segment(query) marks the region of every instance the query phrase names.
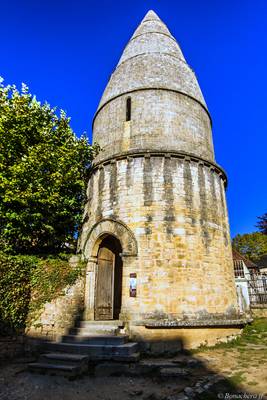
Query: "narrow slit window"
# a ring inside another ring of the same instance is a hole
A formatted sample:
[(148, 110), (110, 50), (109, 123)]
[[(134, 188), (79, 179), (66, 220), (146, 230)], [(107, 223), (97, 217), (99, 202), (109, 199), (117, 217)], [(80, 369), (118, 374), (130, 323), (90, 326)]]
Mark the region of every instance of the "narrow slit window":
[(126, 101), (126, 121), (130, 121), (131, 119), (131, 99), (129, 96)]

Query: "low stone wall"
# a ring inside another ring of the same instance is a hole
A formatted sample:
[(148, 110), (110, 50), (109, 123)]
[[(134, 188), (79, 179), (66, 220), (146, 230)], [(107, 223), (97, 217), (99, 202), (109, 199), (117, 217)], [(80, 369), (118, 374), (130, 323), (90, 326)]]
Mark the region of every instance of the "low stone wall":
[(226, 342), (231, 340), (241, 334), (242, 330), (241, 326), (209, 327), (183, 328), (147, 328), (143, 326), (131, 326), (130, 335), (131, 339), (139, 342), (141, 346), (141, 350), (146, 353), (161, 354), (168, 352), (169, 353), (175, 353), (183, 349), (188, 350), (197, 348), (202, 345), (212, 346), (220, 342)]
[[(24, 334), (18, 334), (16, 335), (6, 331), (6, 336), (0, 336), (0, 362), (17, 357), (28, 355), (38, 352), (39, 347), (43, 340), (59, 340), (61, 336), (68, 333), (69, 329), (75, 325), (75, 320), (80, 316), (84, 308), (84, 297), (85, 281), (84, 277), (78, 278), (75, 284), (71, 286), (67, 286), (62, 292), (62, 294), (50, 302), (46, 303), (42, 309), (29, 327), (25, 329)], [(75, 256), (70, 259), (70, 266), (75, 269), (79, 261), (79, 257)], [(0, 326), (1, 333), (3, 335), (4, 331)]]
[(267, 318), (267, 304), (258, 304), (260, 305), (255, 305), (251, 306), (251, 310), (253, 318), (254, 317), (263, 318)]
[[(75, 321), (81, 314), (84, 308), (84, 300), (85, 280), (83, 276), (76, 281), (74, 285), (66, 287), (61, 296), (48, 303), (45, 304), (39, 316), (26, 331), (27, 338), (32, 340), (34, 344), (35, 339), (52, 340), (59, 340), (60, 337), (68, 333), (69, 329), (75, 325)], [(70, 261), (73, 268), (77, 265), (79, 258), (74, 256)]]
[(25, 351), (25, 339), (23, 335), (18, 335), (20, 336), (10, 336), (0, 337), (0, 363), (4, 360), (12, 359), (12, 358), (24, 355)]
[(80, 278), (74, 285), (65, 289), (63, 295), (57, 298), (50, 303), (46, 303), (39, 317), (26, 332), (28, 337), (37, 338), (48, 340), (58, 340), (62, 335), (67, 334), (69, 329), (75, 325), (75, 321), (83, 309), (84, 305), (84, 279)]

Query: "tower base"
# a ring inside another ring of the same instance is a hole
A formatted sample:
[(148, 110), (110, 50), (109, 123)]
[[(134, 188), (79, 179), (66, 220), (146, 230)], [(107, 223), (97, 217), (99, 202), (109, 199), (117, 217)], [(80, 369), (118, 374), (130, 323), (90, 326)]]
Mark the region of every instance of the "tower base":
[(220, 342), (227, 342), (235, 338), (241, 334), (244, 326), (253, 320), (249, 319), (239, 319), (241, 320), (217, 321), (213, 326), (210, 321), (193, 322), (185, 322), (181, 323), (177, 322), (176, 326), (172, 321), (169, 325), (166, 321), (151, 322), (144, 325), (140, 325), (137, 323), (129, 323), (128, 330), (131, 340), (139, 342), (143, 352), (156, 354), (173, 353), (183, 350), (195, 349), (202, 345), (213, 346)]

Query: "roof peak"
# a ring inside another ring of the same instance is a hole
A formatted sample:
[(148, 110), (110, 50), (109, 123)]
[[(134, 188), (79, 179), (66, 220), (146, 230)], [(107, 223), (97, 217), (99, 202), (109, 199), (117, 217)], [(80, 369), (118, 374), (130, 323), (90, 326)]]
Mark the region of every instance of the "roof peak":
[(153, 10), (149, 10), (134, 32), (123, 53), (119, 61), (118, 65), (127, 60), (138, 55), (156, 53), (164, 53), (170, 54), (185, 61), (182, 53), (180, 48), (175, 39), (170, 32), (165, 24), (158, 16)]
[(126, 93), (133, 90), (148, 88), (161, 88), (180, 91), (198, 100), (206, 109), (206, 105), (194, 74), (187, 64), (180, 48), (177, 42), (168, 29), (153, 10), (149, 10), (133, 34), (124, 50), (122, 55), (116, 68), (112, 75), (100, 102), (99, 108), (108, 101), (119, 94)]
[(147, 20), (156, 20), (161, 21), (161, 20), (158, 15), (154, 12), (154, 9), (153, 11), (152, 9), (148, 11), (142, 21), (143, 22)]

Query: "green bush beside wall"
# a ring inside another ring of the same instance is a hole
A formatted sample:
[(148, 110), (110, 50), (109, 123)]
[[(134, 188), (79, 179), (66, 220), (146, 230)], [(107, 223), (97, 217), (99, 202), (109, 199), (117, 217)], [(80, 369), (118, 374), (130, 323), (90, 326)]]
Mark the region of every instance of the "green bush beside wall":
[(63, 254), (51, 257), (47, 256), (9, 255), (0, 252), (0, 334), (4, 335), (11, 332), (20, 332), (24, 330), (27, 324), (30, 324), (46, 302), (49, 302), (63, 293), (63, 289), (68, 286), (74, 284), (78, 277), (82, 275), (84, 268), (82, 261), (74, 268), (70, 265), (69, 261), (70, 255)]

